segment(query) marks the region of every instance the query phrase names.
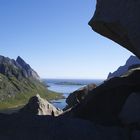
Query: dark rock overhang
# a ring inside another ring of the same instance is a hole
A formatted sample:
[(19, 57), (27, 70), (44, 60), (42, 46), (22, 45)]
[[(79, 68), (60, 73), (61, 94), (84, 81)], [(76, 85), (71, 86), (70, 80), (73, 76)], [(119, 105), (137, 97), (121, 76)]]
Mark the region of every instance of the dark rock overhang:
[(90, 20), (89, 25), (91, 26), (93, 30), (106, 37), (114, 41), (130, 51), (140, 58), (140, 31), (140, 1), (138, 0), (97, 0), (96, 10), (92, 19)]

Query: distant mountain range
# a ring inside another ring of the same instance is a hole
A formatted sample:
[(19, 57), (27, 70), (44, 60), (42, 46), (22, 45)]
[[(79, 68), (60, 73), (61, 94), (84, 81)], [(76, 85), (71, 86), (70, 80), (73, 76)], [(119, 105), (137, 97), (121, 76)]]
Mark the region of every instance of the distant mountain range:
[(5, 75), (6, 76), (10, 77), (14, 76), (18, 79), (27, 78), (32, 78), (38, 80), (40, 79), (39, 75), (31, 68), (29, 64), (27, 64), (19, 55), (16, 60), (8, 58), (9, 57), (0, 56), (0, 73)]
[(138, 57), (134, 56), (130, 56), (126, 62), (125, 65), (119, 67), (116, 71), (112, 73), (110, 72), (107, 78), (108, 79), (115, 77), (118, 77), (124, 74), (130, 69), (138, 67), (140, 67), (140, 59)]
[(31, 68), (29, 64), (27, 64), (19, 55), (16, 60), (8, 58), (9, 57), (0, 56), (0, 109), (9, 107), (18, 106), (23, 104), (27, 102), (30, 97), (36, 95), (36, 94), (40, 94), (43, 97), (50, 99), (56, 97), (54, 98), (59, 98), (60, 96), (60, 94), (54, 93), (47, 90), (46, 86), (42, 83), (38, 74)]

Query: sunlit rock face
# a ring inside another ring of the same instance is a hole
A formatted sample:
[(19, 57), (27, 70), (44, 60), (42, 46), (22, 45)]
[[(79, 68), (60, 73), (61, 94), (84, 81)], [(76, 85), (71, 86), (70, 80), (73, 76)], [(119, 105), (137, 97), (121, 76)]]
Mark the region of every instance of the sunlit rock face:
[(60, 115), (63, 111), (57, 108), (56, 108), (46, 100), (40, 97), (38, 93), (37, 95), (31, 98), (30, 99), (28, 103), (18, 112), (21, 113), (25, 115), (47, 115), (56, 116)]
[(75, 91), (68, 96), (66, 100), (67, 105), (65, 109), (68, 109), (75, 106), (80, 103), (82, 102), (80, 101), (83, 101), (89, 93), (91, 91), (97, 87), (97, 85), (95, 84), (89, 84), (89, 85), (82, 87), (79, 89)]
[(92, 28), (93, 30), (106, 37), (116, 42), (132, 52), (140, 58), (140, 14), (140, 1), (138, 0), (97, 0), (96, 10), (94, 15), (89, 24)]

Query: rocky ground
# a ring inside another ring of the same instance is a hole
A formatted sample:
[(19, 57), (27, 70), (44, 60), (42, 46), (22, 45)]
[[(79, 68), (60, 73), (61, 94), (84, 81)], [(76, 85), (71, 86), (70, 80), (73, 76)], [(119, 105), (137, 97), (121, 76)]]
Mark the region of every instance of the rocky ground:
[[(63, 112), (53, 106), (48, 102), (39, 96), (32, 97), (27, 105), (17, 113), (9, 115), (0, 114), (0, 139), (5, 140), (17, 139), (24, 140), (32, 139), (41, 140), (59, 140), (57, 139), (66, 140), (75, 140), (79, 139), (84, 140), (88, 139), (101, 140), (136, 140), (140, 139), (140, 101), (140, 82), (139, 78), (140, 74), (140, 68), (132, 69), (128, 73), (117, 78), (113, 78), (104, 82), (103, 84), (89, 91), (84, 100), (77, 104), (75, 104), (72, 108), (67, 110)], [(81, 94), (85, 95), (85, 89), (82, 94), (80, 91), (80, 96)], [(79, 89), (76, 93), (78, 94)]]

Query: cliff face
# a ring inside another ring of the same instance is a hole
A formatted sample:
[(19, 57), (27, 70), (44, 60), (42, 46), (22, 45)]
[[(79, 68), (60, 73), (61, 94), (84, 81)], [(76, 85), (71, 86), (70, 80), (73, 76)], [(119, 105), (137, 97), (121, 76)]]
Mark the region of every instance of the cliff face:
[(0, 56), (0, 73), (8, 77), (12, 77), (13, 76), (17, 78), (17, 79), (28, 78), (32, 78), (38, 80), (40, 79), (37, 73), (31, 68), (29, 64), (27, 64), (19, 55), (16, 60), (16, 61), (13, 59), (7, 58), (9, 57)]
[(22, 74), (21, 69), (18, 63), (14, 60), (7, 57), (1, 56), (0, 57), (0, 73), (8, 77), (10, 77), (15, 76), (15, 77), (20, 79), (21, 77), (22, 79)]
[(140, 21), (140, 15), (139, 17), (140, 9), (140, 1), (138, 0), (97, 0), (96, 11), (93, 17), (89, 23), (93, 30), (106, 37), (111, 39), (132, 52), (140, 58), (140, 48), (139, 44), (140, 32), (140, 25), (139, 27)]
[(24, 77), (29, 78), (29, 77), (32, 78), (39, 80), (40, 78), (38, 74), (36, 73), (38, 72), (36, 72), (31, 68), (29, 64), (27, 64), (19, 55), (16, 60), (16, 64), (17, 62), (18, 64), (22, 70), (22, 73)]
[(124, 66), (120, 66), (115, 72), (111, 73), (110, 72), (107, 78), (108, 79), (115, 77), (118, 77), (122, 75), (128, 71), (130, 69), (137, 68), (135, 67), (140, 67), (140, 59), (135, 56), (130, 56), (128, 60), (127, 60), (125, 65)]

